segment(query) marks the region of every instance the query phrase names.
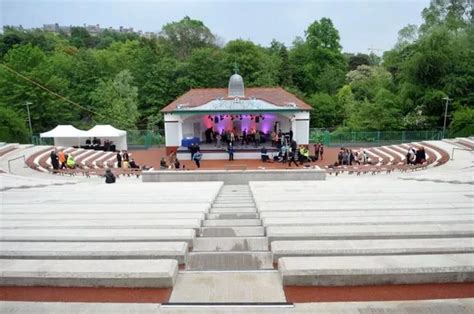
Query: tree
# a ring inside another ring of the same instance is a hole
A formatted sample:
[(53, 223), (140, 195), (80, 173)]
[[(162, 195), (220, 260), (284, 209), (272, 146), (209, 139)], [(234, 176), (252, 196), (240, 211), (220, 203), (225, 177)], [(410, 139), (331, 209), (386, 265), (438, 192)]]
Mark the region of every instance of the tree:
[(358, 66), (363, 65), (371, 65), (371, 60), (369, 55), (361, 53), (356, 53), (358, 54), (346, 54), (349, 70), (356, 70)]
[(4, 105), (0, 103), (0, 141), (6, 142), (23, 143), (29, 142), (28, 141), (29, 132), (26, 126), (25, 120), (21, 119), (17, 112), (13, 110), (8, 108)]
[(338, 107), (336, 101), (333, 97), (326, 93), (316, 93), (311, 96), (308, 100), (309, 104), (313, 107), (313, 111), (310, 113), (311, 117), (310, 123), (311, 127), (324, 128), (329, 127), (333, 127), (339, 125), (341, 121), (341, 112)]
[(133, 86), (133, 78), (128, 70), (122, 70), (113, 80), (101, 81), (98, 86), (91, 96), (93, 101), (97, 109), (97, 115), (94, 117), (97, 122), (102, 123), (111, 124), (118, 128), (129, 130), (137, 128), (135, 124), (139, 116), (139, 113), (137, 109), (138, 101), (138, 96), (137, 87)]
[(170, 41), (178, 57), (182, 59), (188, 57), (193, 49), (207, 47), (215, 45), (215, 37), (202, 21), (194, 20), (187, 16), (186, 16), (178, 22), (174, 22), (164, 25), (160, 34), (161, 36)]
[(449, 131), (449, 135), (453, 137), (465, 137), (474, 135), (474, 108), (465, 107), (461, 107), (453, 112), (453, 119), (450, 125)]

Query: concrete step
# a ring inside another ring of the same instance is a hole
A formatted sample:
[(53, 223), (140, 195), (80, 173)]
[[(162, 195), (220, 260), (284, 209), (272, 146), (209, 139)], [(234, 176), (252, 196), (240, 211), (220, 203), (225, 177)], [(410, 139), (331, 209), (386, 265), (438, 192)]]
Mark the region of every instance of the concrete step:
[(269, 247), (269, 243), (267, 237), (202, 237), (198, 238), (195, 238), (193, 244), (193, 252), (201, 252), (205, 251), (209, 252), (224, 251), (267, 251)]
[(0, 231), (0, 241), (19, 242), (102, 242), (131, 242), (158, 241), (185, 242), (192, 247), (192, 242), (195, 236), (195, 230), (191, 229), (76, 229), (72, 228), (66, 229), (48, 228), (50, 229), (5, 229)]
[(259, 219), (220, 219), (216, 220), (206, 220), (202, 223), (204, 227), (212, 227), (231, 226), (261, 226), (262, 224), (261, 220)]
[(180, 264), (184, 263), (185, 257), (188, 252), (188, 245), (184, 242), (86, 242), (0, 242), (0, 259), (102, 259), (176, 259)]
[(213, 209), (218, 208), (238, 208), (247, 207), (251, 207), (255, 208), (255, 204), (252, 202), (243, 202), (239, 203), (216, 203), (212, 205), (212, 207)]
[(210, 213), (214, 214), (229, 213), (235, 214), (236, 213), (257, 213), (255, 207), (248, 206), (246, 207), (226, 207), (212, 208), (210, 211)]
[(379, 216), (357, 217), (340, 217), (336, 216), (328, 217), (295, 217), (273, 218), (263, 218), (262, 221), (265, 226), (293, 226), (316, 225), (352, 225), (356, 224), (360, 225), (385, 224), (434, 224), (457, 223), (463, 223), (474, 222), (474, 214), (446, 215), (439, 215), (431, 214), (433, 215), (411, 216)]
[(436, 238), (469, 237), (474, 237), (474, 224), (470, 223), (464, 224), (417, 224), (379, 225), (375, 224), (371, 225), (346, 225), (324, 226), (272, 226), (266, 228), (266, 233), (270, 241), (283, 240), (332, 240), (383, 239)]
[(233, 204), (248, 203), (252, 203), (254, 202), (253, 199), (249, 198), (222, 198), (220, 199), (216, 199), (213, 204)]
[(474, 254), (429, 254), (425, 255), (419, 255), (415, 258), (411, 255), (360, 256), (300, 257), (283, 257), (278, 260), (278, 267), (284, 285), (313, 286), (350, 286), (392, 284), (452, 283), (469, 282), (474, 281), (474, 267), (472, 263), (474, 259)]
[(41, 220), (37, 221), (33, 220), (11, 220), (1, 221), (0, 230), (15, 229), (38, 229), (43, 228), (47, 229), (52, 228), (60, 228), (67, 229), (71, 228), (84, 229), (135, 229), (133, 228), (144, 229), (176, 228), (181, 229), (198, 229), (201, 225), (201, 220), (197, 219), (134, 219), (122, 220), (124, 219), (114, 220), (111, 219), (105, 220), (84, 219), (84, 220), (77, 219), (71, 220)]
[(437, 239), (400, 239), (368, 240), (331, 240), (289, 241), (273, 241), (271, 244), (271, 250), (275, 261), (282, 257), (293, 256), (346, 256), (369, 255), (398, 255), (421, 254), (474, 253), (474, 238), (439, 238)]
[(172, 287), (176, 279), (178, 272), (178, 264), (176, 260), (167, 259), (161, 260), (54, 260), (51, 259), (43, 260), (0, 259), (0, 267), (2, 274), (0, 281), (0, 286), (51, 286), (74, 287), (95, 287), (99, 286), (106, 287), (152, 288), (159, 288)]
[(188, 254), (186, 265), (186, 270), (250, 270), (273, 269), (273, 262), (271, 253), (267, 251), (266, 252), (250, 251), (248, 252), (192, 252)]
[(221, 219), (258, 219), (260, 214), (256, 213), (238, 213), (240, 212), (234, 213), (230, 212), (228, 213), (214, 213), (206, 214), (206, 219), (208, 220)]
[(252, 227), (244, 226), (237, 227), (202, 227), (200, 231), (201, 237), (235, 237), (264, 236), (265, 232), (264, 227), (256, 226), (250, 226)]

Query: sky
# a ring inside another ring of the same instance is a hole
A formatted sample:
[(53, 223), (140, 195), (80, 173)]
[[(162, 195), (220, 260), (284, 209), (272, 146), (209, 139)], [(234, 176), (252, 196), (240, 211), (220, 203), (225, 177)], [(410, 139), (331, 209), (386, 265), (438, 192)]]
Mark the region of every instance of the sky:
[(94, 25), (98, 24), (102, 27), (132, 27), (136, 30), (159, 32), (164, 24), (182, 19), (185, 15), (200, 20), (225, 42), (235, 39), (248, 39), (263, 46), (268, 46), (273, 39), (283, 42), (289, 47), (297, 36), (303, 37), (306, 29), (314, 21), (328, 16), (339, 31), (344, 52), (358, 52), (367, 53), (369, 48), (373, 48), (375, 53), (379, 54), (392, 48), (396, 42), (398, 30), (409, 24), (422, 24), (421, 10), (429, 5), (429, 0), (295, 0), (261, 0), (257, 1), (243, 0), (177, 0), (173, 1), (131, 0), (125, 1), (117, 0), (0, 0), (0, 25), (21, 25), (26, 28), (40, 27), (44, 24), (77, 25)]

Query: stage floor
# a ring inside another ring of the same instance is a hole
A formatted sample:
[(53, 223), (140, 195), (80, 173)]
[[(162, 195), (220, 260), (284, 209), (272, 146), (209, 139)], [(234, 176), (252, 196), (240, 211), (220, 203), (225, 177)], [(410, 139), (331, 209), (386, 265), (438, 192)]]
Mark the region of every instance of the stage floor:
[[(296, 166), (288, 167), (288, 163), (274, 163), (267, 162), (265, 163), (258, 159), (235, 159), (234, 161), (222, 160), (205, 160), (201, 161), (201, 169), (220, 169), (220, 170), (241, 168), (245, 167), (247, 169), (296, 169)], [(165, 152), (165, 147), (160, 148), (151, 148), (147, 150), (135, 150), (130, 152), (139, 165), (144, 165), (158, 169), (160, 164), (160, 158), (165, 157), (168, 164), (168, 159)], [(337, 160), (337, 154), (340, 148), (325, 148), (324, 160), (320, 160), (316, 162), (307, 163), (312, 166), (318, 166), (322, 168), (325, 166), (332, 164)], [(195, 163), (189, 160), (184, 160), (180, 163), (185, 166), (185, 169), (197, 169)]]

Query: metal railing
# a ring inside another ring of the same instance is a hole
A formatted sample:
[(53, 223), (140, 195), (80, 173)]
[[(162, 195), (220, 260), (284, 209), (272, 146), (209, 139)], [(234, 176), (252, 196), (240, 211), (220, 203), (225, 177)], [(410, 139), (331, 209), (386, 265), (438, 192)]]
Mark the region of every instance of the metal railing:
[(11, 172), (11, 162), (19, 159), (23, 159), (23, 162), (25, 165), (26, 161), (25, 155), (23, 155), (12, 159), (10, 159), (8, 161), (8, 170), (10, 174)]

